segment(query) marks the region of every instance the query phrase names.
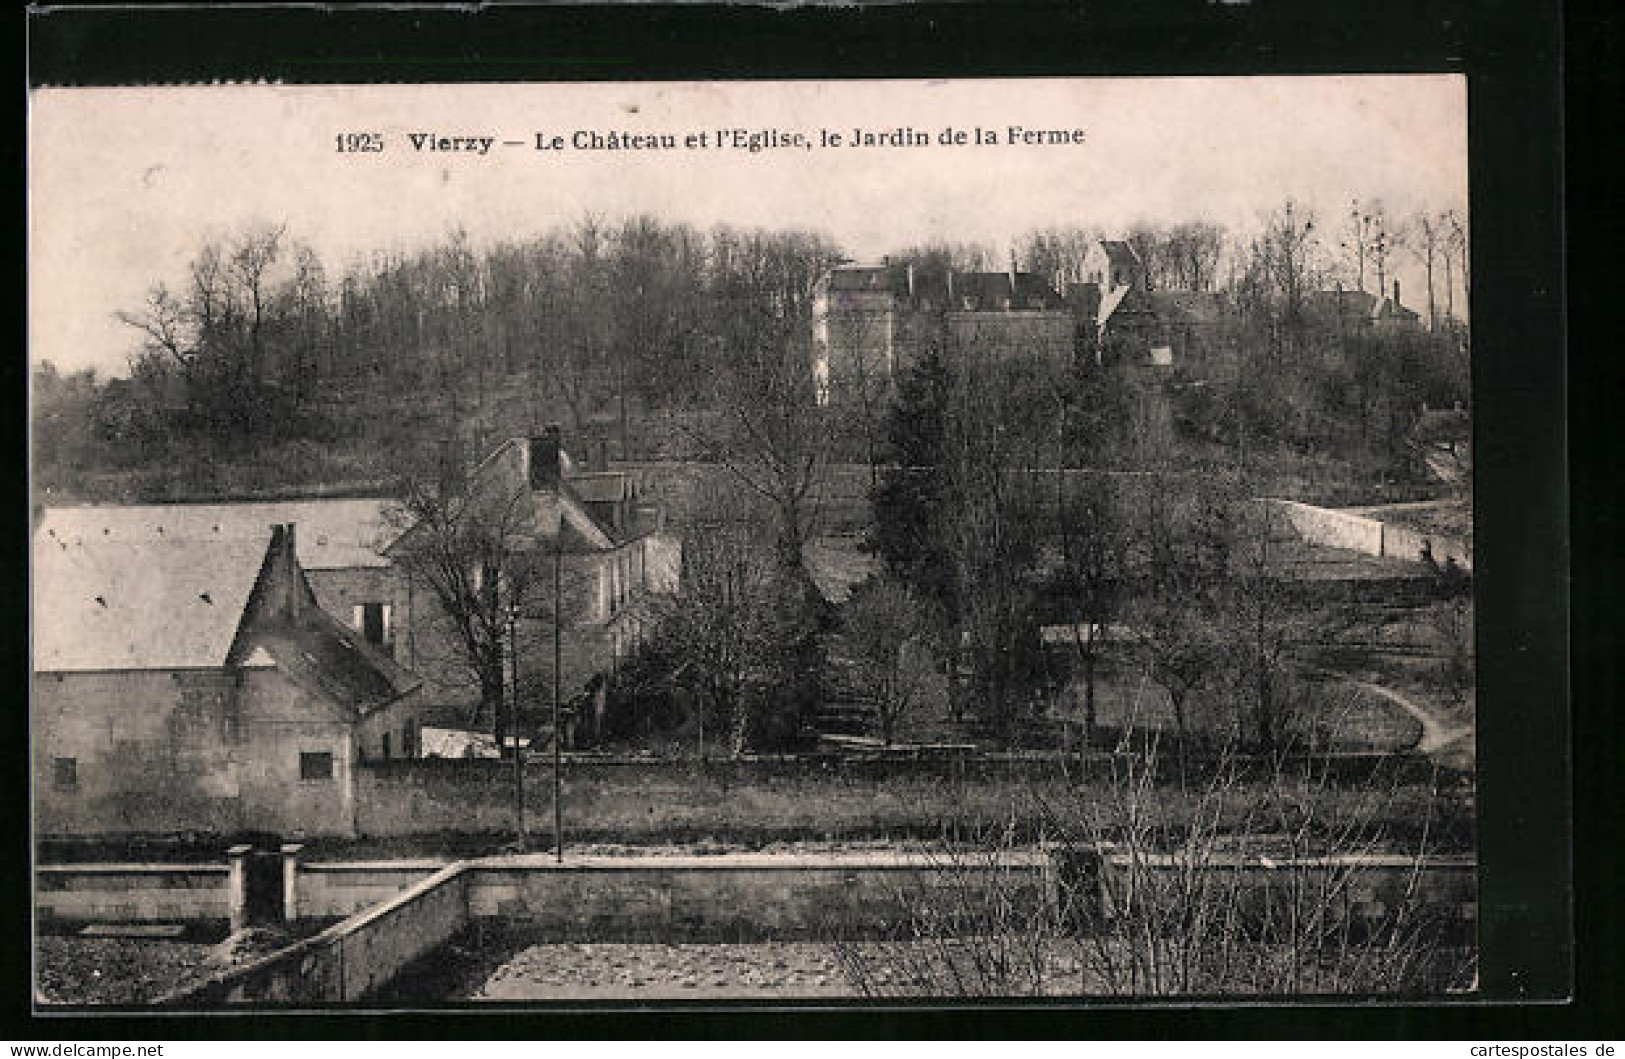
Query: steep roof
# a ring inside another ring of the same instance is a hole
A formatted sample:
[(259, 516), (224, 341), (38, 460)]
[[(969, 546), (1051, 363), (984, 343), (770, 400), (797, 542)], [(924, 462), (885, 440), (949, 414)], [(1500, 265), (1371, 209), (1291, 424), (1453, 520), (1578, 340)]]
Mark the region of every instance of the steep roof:
[(1142, 264), (1138, 255), (1131, 244), (1125, 241), (1101, 239), (1099, 244), (1114, 271), (1120, 270), (1138, 274), (1142, 269)]
[(265, 556), (266, 542), (240, 539), (207, 540), (161, 539), (69, 539), (43, 528), (34, 536), (32, 572), (32, 631), (34, 668), (38, 671), (136, 670), (215, 667), (224, 665)]
[(365, 498), (205, 504), (186, 503), (124, 506), (47, 507), (38, 532), (60, 540), (86, 542), (161, 543), (165, 541), (236, 541), (256, 544), (262, 556), (274, 524), (298, 524), (297, 548), (301, 565), (308, 570), (385, 566), (388, 562), (381, 552), (400, 533), (391, 514), (398, 502), (385, 498)]
[(1005, 309), (1005, 301), (1009, 299), (1011, 309), (1030, 309), (1059, 310), (1064, 308), (1064, 303), (1046, 278), (1036, 274), (1017, 271), (1014, 275), (1014, 290), (1012, 290), (1012, 274), (1008, 272), (956, 272), (952, 280), (955, 303), (948, 307), (955, 310), (963, 308), (962, 299), (972, 299), (976, 310), (993, 311)]
[(367, 644), (350, 629), (314, 605), (302, 608), (296, 615), (279, 615), (253, 624), (245, 632), (242, 649), (250, 658), (256, 650), (265, 650), (278, 668), (300, 683), (312, 686), (336, 702), (364, 714), (418, 687), (422, 681)]
[(354, 712), (366, 712), (417, 687), (420, 681), (319, 608), (281, 527), (267, 531), (264, 541), (248, 537), (196, 540), (169, 535), (150, 539), (136, 532), (121, 538), (97, 535), (87, 540), (64, 538), (53, 529), (35, 534), (33, 545), (33, 664), (36, 672), (131, 671), (274, 666)]
[(839, 291), (886, 291), (894, 289), (897, 270), (888, 265), (846, 265), (833, 268), (825, 276), (827, 289)]

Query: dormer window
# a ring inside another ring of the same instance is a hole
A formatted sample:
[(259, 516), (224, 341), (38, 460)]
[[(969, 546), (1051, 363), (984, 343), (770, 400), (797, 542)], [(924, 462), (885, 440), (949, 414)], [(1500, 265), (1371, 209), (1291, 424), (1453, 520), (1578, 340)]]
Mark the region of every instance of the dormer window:
[(392, 635), (392, 608), (390, 604), (381, 602), (366, 602), (352, 607), (352, 627), (359, 632), (365, 641), (375, 646), (385, 646), (390, 643)]

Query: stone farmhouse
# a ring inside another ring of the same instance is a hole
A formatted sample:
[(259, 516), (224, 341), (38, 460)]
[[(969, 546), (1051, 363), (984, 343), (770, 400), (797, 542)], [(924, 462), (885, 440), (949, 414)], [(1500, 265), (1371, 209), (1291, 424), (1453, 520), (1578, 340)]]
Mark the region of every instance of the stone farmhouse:
[[(397, 499), (373, 498), (273, 502), (46, 508), (39, 515), (33, 538), (33, 661), (31, 729), (36, 830), (42, 835), (266, 832), (288, 835), (349, 833), (359, 770), (375, 762), (423, 755), (423, 729), (463, 715), (480, 693), (469, 666), (459, 664), (438, 599), (398, 558), (414, 528)], [(472, 491), (511, 493), (524, 507), (539, 546), (560, 545), (570, 590), (562, 608), (562, 692), (567, 700), (586, 700), (644, 633), (642, 601), (650, 592), (675, 590), (679, 548), (663, 531), (659, 508), (639, 501), (630, 474), (575, 467), (555, 431), (506, 442), (471, 472)]]
[(343, 828), (353, 810), (354, 770), (364, 745), (394, 738), (410, 749), (417, 731), (422, 682), (321, 607), (298, 557), (294, 524), (268, 524), (254, 537), (191, 539), (178, 535), (151, 536), (114, 523), (88, 536), (47, 515), (34, 540), (33, 674), (31, 721), (35, 823), (37, 834), (137, 833), (323, 832)]

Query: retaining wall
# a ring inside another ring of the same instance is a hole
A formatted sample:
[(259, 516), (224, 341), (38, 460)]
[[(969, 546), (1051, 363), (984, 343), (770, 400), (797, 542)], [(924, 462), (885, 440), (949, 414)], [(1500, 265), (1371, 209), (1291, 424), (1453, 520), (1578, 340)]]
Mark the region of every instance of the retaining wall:
[[(913, 894), (941, 879), (934, 860), (920, 855), (855, 853), (807, 855), (728, 855), (693, 857), (581, 858), (559, 864), (540, 856), (476, 862), (471, 868), (469, 899), (471, 915), (522, 924), (542, 938), (563, 941), (746, 941), (820, 938), (835, 930), (873, 933), (907, 920)], [(1047, 855), (1017, 853), (962, 866), (954, 878), (974, 891), (1036, 907), (1054, 900), (1052, 867)]]
[(1362, 516), (1287, 500), (1273, 499), (1264, 502), (1282, 515), (1301, 539), (1311, 543), (1351, 550), (1373, 556), (1383, 556), (1384, 523)]
[[(1063, 873), (1090, 906), (1111, 916), (1123, 908), (1134, 869), (1173, 884), (1190, 869), (1174, 857), (1083, 856), (1063, 862), (1042, 851), (961, 861), (951, 866), (936, 857), (890, 853), (580, 858), (560, 863), (545, 855), (486, 858), (450, 864), (373, 908), (356, 914), (309, 940), (160, 999), (166, 1007), (206, 1007), (245, 1003), (354, 1003), (376, 993), (403, 969), (482, 919), (522, 925), (545, 939), (609, 941), (696, 941), (819, 938), (836, 929), (848, 933), (886, 932), (904, 923), (930, 889), (942, 893), (941, 909), (972, 909), (997, 902), (1027, 909), (1057, 906)], [(1205, 868), (1228, 873), (1250, 908), (1289, 887), (1342, 871), (1351, 881), (1346, 891), (1357, 918), (1376, 919), (1399, 906), (1414, 886), (1414, 899), (1468, 923), (1476, 919), (1476, 866), (1470, 858), (1434, 858), (1419, 869), (1406, 857), (1276, 861), (1258, 857), (1220, 858)]]
[(1424, 545), (1428, 546), (1436, 562), (1442, 565), (1451, 559), (1464, 570), (1472, 571), (1472, 552), (1463, 541), (1453, 537), (1430, 533), (1394, 523), (1384, 523), (1384, 553), (1391, 556), (1419, 561)]
[(444, 860), (397, 860), (393, 861), (331, 862), (297, 862), (285, 914), (290, 920), (305, 919), (344, 918), (377, 906), (445, 867)]
[[(1215, 900), (1228, 903), (1232, 894), (1238, 911), (1260, 915), (1298, 900), (1325, 904), (1329, 914), (1346, 914), (1352, 924), (1369, 927), (1379, 924), (1403, 907), (1414, 920), (1469, 935), (1477, 922), (1477, 866), (1474, 857), (1432, 856), (1418, 863), (1413, 857), (1389, 855), (1358, 855), (1314, 858), (1276, 859), (1260, 856), (1220, 856), (1204, 858), (1200, 870), (1212, 874), (1206, 884)], [(1099, 910), (1108, 916), (1118, 914), (1132, 902), (1136, 888), (1159, 893), (1177, 892), (1186, 885), (1192, 867), (1178, 857), (1112, 854), (1099, 859)]]
[(437, 948), (469, 924), (465, 863), (448, 866), (380, 905), (352, 917), (307, 940), (158, 999), (159, 1006), (196, 1008), (245, 1003), (270, 1004), (340, 1003), (365, 999), (410, 963)]
[(1373, 556), (1395, 558), (1418, 563), (1425, 545), (1430, 549), (1435, 561), (1443, 565), (1448, 559), (1469, 572), (1472, 568), (1472, 553), (1466, 543), (1455, 537), (1422, 531), (1402, 524), (1383, 521), (1360, 512), (1325, 508), (1282, 499), (1270, 499), (1262, 502), (1281, 514), (1302, 540), (1314, 544), (1347, 549)]
[(37, 918), (42, 922), (230, 922), (233, 906), (230, 868), (225, 864), (125, 864), (40, 865), (35, 868), (34, 897)]
[[(864, 931), (896, 923), (907, 907), (904, 895), (931, 878), (929, 859), (895, 854), (837, 854), (814, 856), (760, 856), (581, 858), (559, 863), (544, 854), (452, 863), (374, 908), (351, 917), (308, 940), (159, 999), (161, 1006), (193, 1008), (247, 1003), (270, 1004), (343, 1003), (366, 999), (406, 967), (481, 918), (499, 918), (559, 939), (628, 940), (699, 940), (819, 937), (834, 926)], [(1015, 855), (979, 867), (986, 887), (1029, 903), (1055, 899), (1047, 856)]]

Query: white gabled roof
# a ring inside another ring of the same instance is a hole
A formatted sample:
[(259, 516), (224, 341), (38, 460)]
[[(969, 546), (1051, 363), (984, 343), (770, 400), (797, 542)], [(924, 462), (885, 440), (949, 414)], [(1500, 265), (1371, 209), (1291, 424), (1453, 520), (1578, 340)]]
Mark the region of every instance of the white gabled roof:
[(31, 578), (33, 667), (36, 672), (175, 669), (219, 667), (225, 662), (265, 558), (267, 540), (94, 540), (85, 544), (41, 531), (34, 536)]
[(400, 534), (399, 520), (391, 514), (398, 502), (384, 498), (365, 498), (226, 503), (185, 503), (121, 506), (54, 507), (46, 509), (35, 536), (53, 535), (59, 540), (84, 542), (151, 543), (180, 539), (202, 542), (226, 540), (257, 541), (262, 555), (273, 524), (297, 524), (296, 545), (301, 566), (307, 570), (388, 566), (381, 550)]

